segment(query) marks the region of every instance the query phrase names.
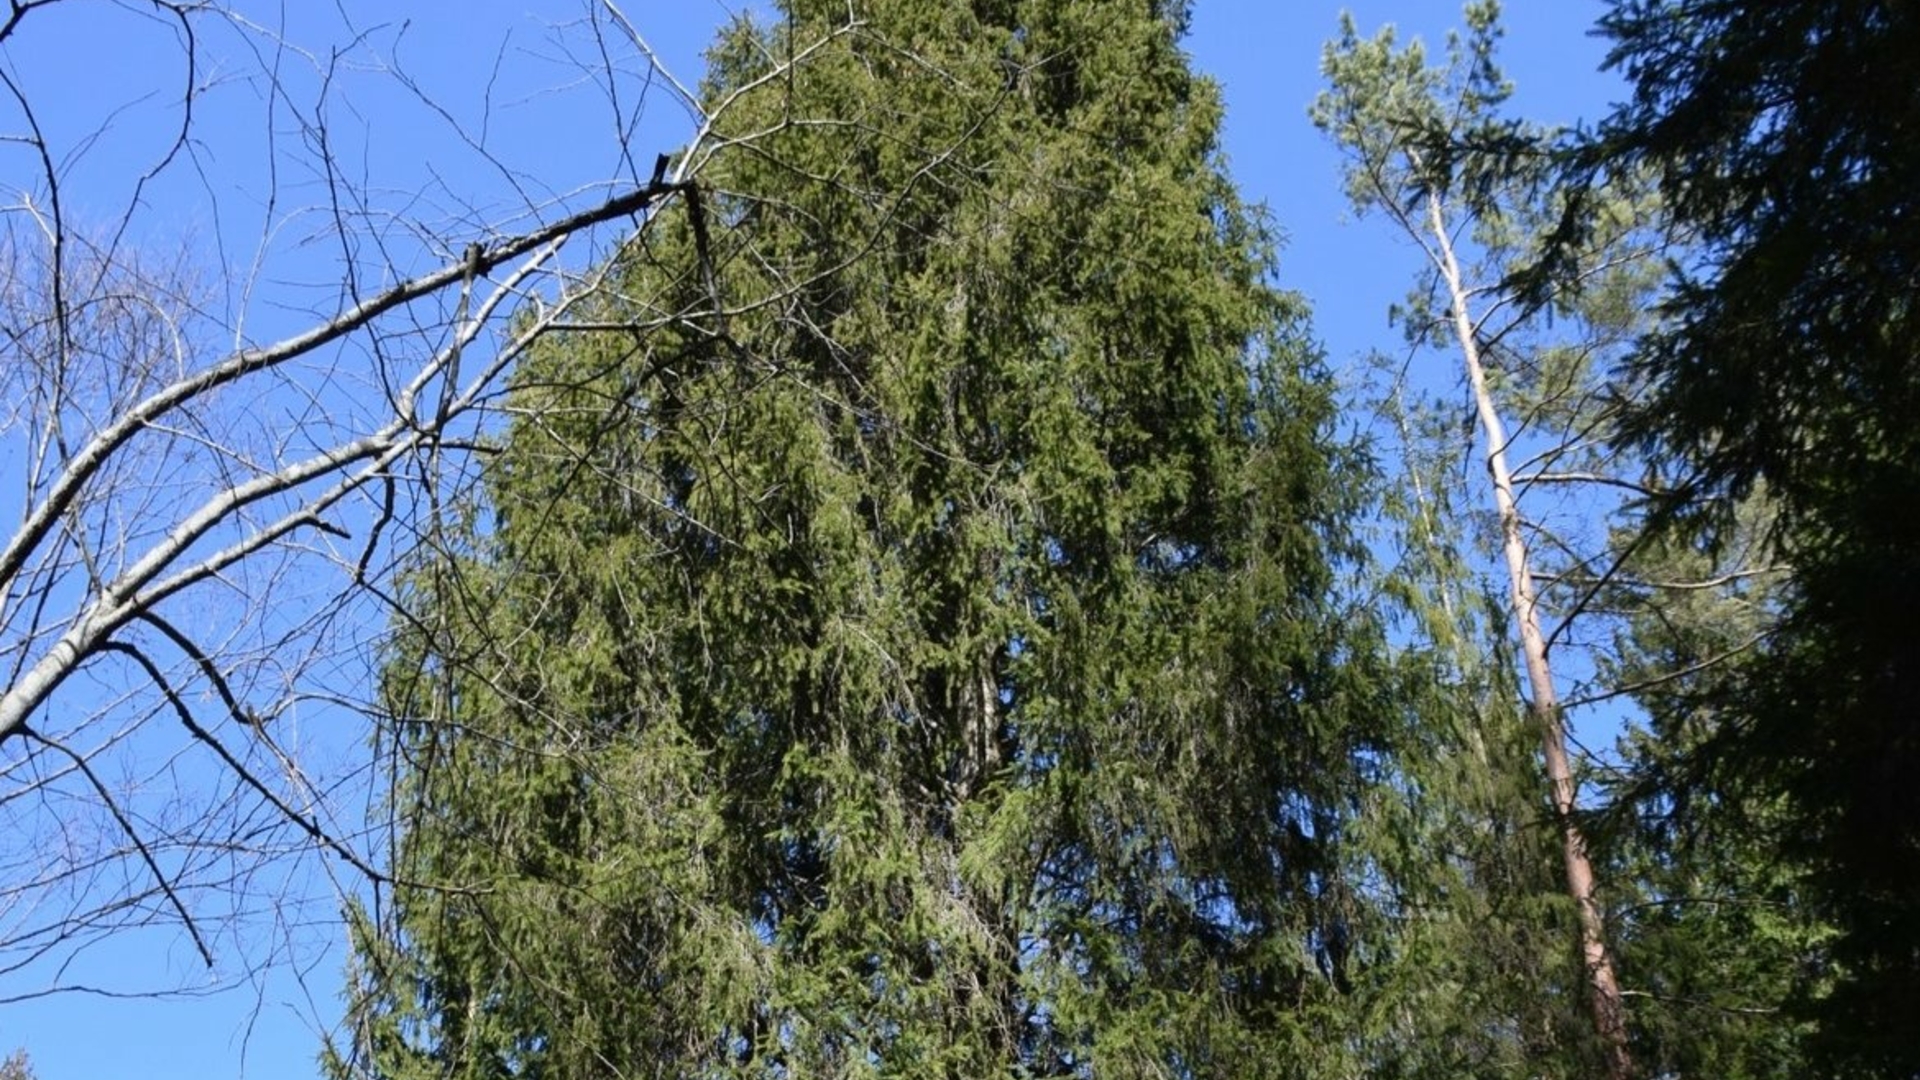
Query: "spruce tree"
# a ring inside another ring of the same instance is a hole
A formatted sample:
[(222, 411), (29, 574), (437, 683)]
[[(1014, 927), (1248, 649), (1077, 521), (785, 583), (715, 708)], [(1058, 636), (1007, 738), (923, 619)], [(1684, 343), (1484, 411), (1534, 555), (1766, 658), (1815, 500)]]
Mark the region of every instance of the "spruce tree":
[(394, 890), (356, 918), (350, 1047), (331, 1067), (381, 1076), (1292, 1076), (1332, 1070), (1355, 1052), (1339, 1004), (1367, 981), (1357, 930), (1374, 895), (1343, 840), (1390, 750), (1399, 715), (1380, 675), (1373, 618), (1340, 602), (1366, 469), (1333, 435), (1334, 402), (1297, 299), (1271, 286), (1273, 243), (1258, 211), (1239, 202), (1219, 156), (1220, 95), (1179, 52), (1183, 3), (899, 0), (846, 3), (788, 0), (773, 22), (735, 24), (713, 48), (706, 98), (727, 102), (697, 196), (622, 258), (619, 289), (595, 300), (590, 329), (555, 337), (518, 375), (468, 539), (418, 567), (386, 677), (396, 728)]
[(1741, 665), (1695, 686), (1686, 708), (1725, 718), (1687, 757), (1689, 789), (1672, 793), (1711, 813), (1752, 807), (1741, 837), (1793, 871), (1816, 913), (1836, 928), (1822, 969), (1796, 986), (1800, 1016), (1816, 1024), (1819, 1075), (1913, 1077), (1920, 1064), (1920, 784), (1920, 731), (1913, 704), (1920, 689), (1920, 514), (1920, 325), (1911, 296), (1920, 273), (1920, 98), (1912, 72), (1920, 10), (1883, 0), (1803, 0), (1765, 5), (1724, 0), (1617, 0), (1601, 23), (1632, 96), (1581, 150), (1584, 170), (1638, 171), (1655, 178), (1677, 221), (1700, 238), (1700, 254), (1677, 269), (1665, 327), (1639, 350), (1634, 368), (1650, 388), (1623, 431), (1623, 441), (1663, 463), (1676, 493), (1663, 509), (1678, 541), (1709, 550), (1740, 534), (1741, 497), (1763, 490), (1772, 504), (1771, 554), (1792, 572), (1764, 639)]

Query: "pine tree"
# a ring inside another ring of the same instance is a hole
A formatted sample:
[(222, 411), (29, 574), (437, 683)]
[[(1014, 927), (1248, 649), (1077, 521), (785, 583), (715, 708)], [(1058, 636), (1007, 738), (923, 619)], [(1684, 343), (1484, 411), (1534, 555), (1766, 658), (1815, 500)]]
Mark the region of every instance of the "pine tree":
[[(1518, 1041), (1523, 1075), (1592, 1075), (1578, 1031), (1596, 1034), (1611, 1075), (1796, 1076), (1800, 1030), (1780, 1013), (1782, 1000), (1821, 936), (1790, 885), (1751, 845), (1728, 844), (1720, 827), (1686, 836), (1672, 829), (1672, 789), (1657, 780), (1718, 725), (1715, 717), (1677, 703), (1748, 650), (1780, 570), (1741, 544), (1709, 556), (1646, 528), (1646, 508), (1664, 495), (1657, 470), (1617, 439), (1623, 408), (1644, 390), (1623, 361), (1649, 329), (1668, 259), (1685, 259), (1687, 232), (1674, 229), (1644, 177), (1626, 169), (1601, 187), (1561, 188), (1552, 167), (1564, 136), (1504, 116), (1508, 88), (1497, 67), (1498, 7), (1474, 2), (1443, 66), (1429, 67), (1420, 44), (1359, 38), (1350, 25), (1326, 55), (1331, 86), (1315, 116), (1344, 146), (1355, 205), (1393, 221), (1426, 257), (1422, 284), (1399, 314), (1413, 355), (1435, 348), (1456, 358), (1485, 447), (1466, 485), (1497, 503), (1496, 546), (1507, 566), (1507, 619), (1475, 619), (1470, 570), (1453, 554), (1465, 519), (1457, 475), (1426, 462), (1462, 455), (1455, 397), (1403, 407), (1392, 402), (1415, 505), (1401, 508), (1409, 555), (1403, 568), (1426, 592), (1408, 597), (1416, 641), (1428, 642), (1461, 690), (1477, 684), (1484, 746), (1429, 758), (1472, 763), (1447, 775), (1422, 766), (1419, 789), (1433, 794), (1424, 844), (1457, 852), (1465, 887), (1440, 890), (1447, 917), (1490, 940), (1554, 935), (1555, 906), (1523, 902), (1536, 885), (1524, 875), (1474, 873), (1499, 862), (1483, 838), (1478, 848), (1443, 836), (1505, 837), (1509, 865), (1539, 854), (1499, 793), (1511, 789), (1512, 749), (1502, 759), (1500, 690), (1521, 701), (1509, 669), (1522, 660), (1567, 868), (1563, 893), (1575, 906), (1582, 959), (1572, 971), (1549, 951), (1480, 973), (1478, 982), (1495, 987), (1456, 1022), (1470, 1029), (1537, 1033)], [(1639, 704), (1620, 767), (1599, 770), (1598, 798), (1577, 801), (1563, 709)], [(1552, 1008), (1581, 982), (1594, 1016), (1583, 1026)], [(1764, 519), (1768, 502), (1753, 496), (1739, 505), (1751, 520)], [(1503, 1060), (1490, 1039), (1484, 1060)]]
[(1416, 398), (1399, 384), (1383, 393), (1379, 406), (1397, 466), (1383, 515), (1399, 557), (1376, 575), (1399, 642), (1397, 695), (1417, 722), (1397, 754), (1394, 797), (1355, 830), (1353, 846), (1383, 855), (1382, 876), (1396, 896), (1382, 938), (1394, 961), (1383, 966), (1380, 989), (1362, 1003), (1374, 1052), (1366, 1076), (1435, 1079), (1452, 1077), (1571, 1078), (1594, 1075), (1590, 1018), (1582, 1004), (1577, 922), (1559, 873), (1558, 839), (1541, 799), (1537, 728), (1526, 711), (1508, 631), (1508, 602), (1485, 577), (1479, 539), (1471, 529), (1482, 493), (1460, 483), (1460, 409)]
[(386, 682), (398, 728), (395, 879), (390, 904), (357, 914), (352, 1047), (331, 1068), (389, 1077), (1327, 1075), (1357, 1052), (1340, 1019), (1370, 962), (1357, 938), (1372, 899), (1343, 840), (1390, 752), (1401, 713), (1381, 677), (1373, 617), (1340, 603), (1366, 464), (1333, 436), (1334, 404), (1298, 300), (1271, 287), (1272, 237), (1223, 174), (1218, 89), (1191, 73), (1177, 45), (1185, 5), (863, 0), (849, 31), (824, 34), (846, 3), (790, 0), (775, 23), (735, 25), (713, 49), (707, 98), (731, 101), (698, 199), (679, 204), (676, 226), (631, 250), (587, 330), (556, 339), (520, 373), (467, 548), (420, 567)]
[[(1584, 989), (1606, 1076), (1619, 1080), (1635, 1075), (1624, 1001), (1579, 799), (1564, 710), (1565, 682), (1551, 658), (1555, 611), (1545, 594), (1549, 562), (1540, 556), (1547, 543), (1537, 518), (1522, 514), (1521, 497), (1537, 482), (1564, 469), (1591, 418), (1553, 416), (1561, 398), (1582, 380), (1565, 352), (1528, 349), (1524, 342), (1540, 307), (1517, 302), (1502, 280), (1525, 236), (1530, 156), (1537, 159), (1547, 136), (1501, 118), (1498, 110), (1510, 90), (1495, 63), (1499, 6), (1489, 0), (1466, 5), (1467, 36), (1453, 38), (1445, 67), (1430, 68), (1418, 43), (1399, 49), (1390, 30), (1363, 42), (1348, 17), (1341, 38), (1327, 47), (1325, 65), (1331, 88), (1315, 103), (1314, 120), (1340, 143), (1347, 156), (1348, 189), (1356, 207), (1388, 217), (1421, 250), (1430, 287), (1417, 293), (1406, 317), (1415, 345), (1437, 343), (1457, 357), (1485, 463), (1487, 500), (1495, 506), (1496, 548), (1506, 568), (1506, 613), (1525, 677), (1527, 710), (1536, 729), (1548, 800), (1560, 841), (1565, 891), (1576, 916)], [(1569, 436), (1533, 454), (1517, 415)], [(1472, 257), (1475, 248), (1486, 252), (1489, 269), (1477, 276)]]

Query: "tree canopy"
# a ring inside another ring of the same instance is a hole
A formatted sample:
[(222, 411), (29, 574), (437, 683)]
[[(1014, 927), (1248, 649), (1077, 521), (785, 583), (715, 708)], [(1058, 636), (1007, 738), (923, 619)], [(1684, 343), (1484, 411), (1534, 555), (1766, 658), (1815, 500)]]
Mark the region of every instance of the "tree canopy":
[[(1350, 208), (1401, 242), (1407, 286), (1371, 356), (1325, 358), (1303, 293), (1343, 268), (1278, 263), (1283, 222), (1242, 194), (1225, 161), (1223, 92), (1185, 52), (1186, 0), (775, 0), (718, 31), (699, 84), (682, 83), (615, 0), (592, 0), (532, 54), (502, 47), (474, 116), (436, 94), (405, 19), (320, 50), (216, 0), (114, 5), (91, 60), (165, 43), (177, 89), (154, 97), (129, 59), (131, 98), (67, 117), (57, 47), (85, 0), (31, 0), (0, 21), (0, 97), (19, 162), (0, 235), (4, 479), (19, 505), (0, 563), (2, 812), (0, 1000), (97, 992), (95, 946), (158, 929), (213, 972), (269, 924), (292, 950), (317, 894), (350, 936), (345, 1019), (322, 1053), (331, 1078), (808, 1077), (1787, 1078), (1920, 1077), (1920, 738), (1910, 702), (1920, 681), (1920, 322), (1920, 90), (1909, 75), (1920, 13), (1892, 0), (1611, 0), (1597, 26), (1630, 96), (1591, 127), (1548, 127), (1516, 110), (1496, 0), (1471, 0), (1443, 48), (1344, 19), (1324, 49), (1316, 102), (1242, 102), (1249, 130), (1310, 118), (1341, 155)], [(611, 112), (609, 156), (532, 162), (573, 132), (575, 92)], [(215, 223), (205, 251), (151, 252), (146, 233), (197, 215)], [(328, 759), (316, 716), (366, 723), (373, 753)], [(665, 97), (690, 123), (657, 150), (646, 101)], [(493, 109), (506, 100), (547, 139), (500, 141)], [(397, 131), (422, 168), (374, 176)], [(75, 212), (109, 187), (116, 207), (92, 235)]]
[(1920, 461), (1920, 325), (1910, 300), (1920, 269), (1916, 184), (1920, 177), (1920, 92), (1907, 76), (1920, 18), (1908, 5), (1854, 0), (1756, 5), (1713, 0), (1661, 3), (1620, 2), (1601, 24), (1634, 95), (1579, 152), (1586, 168), (1642, 169), (1657, 180), (1678, 228), (1697, 238), (1699, 256), (1680, 273), (1667, 305), (1669, 327), (1644, 341), (1635, 362), (1651, 389), (1624, 435), (1660, 463), (1678, 493), (1662, 513), (1698, 543), (1712, 545), (1727, 535), (1740, 497), (1763, 488), (1778, 514), (1770, 539), (1792, 578), (1764, 644), (1745, 662), (1698, 686), (1690, 706), (1722, 717), (1716, 736), (1699, 747), (1675, 796), (1706, 808), (1727, 804), (1754, 809), (1745, 823), (1775, 855), (1807, 870), (1808, 899), (1837, 926), (1832, 989), (1801, 995), (1833, 1075), (1911, 1076), (1920, 1054), (1920, 790), (1910, 781), (1920, 759), (1913, 701), (1920, 688), (1920, 632), (1908, 614), (1920, 600)]
[[(1341, 842), (1399, 718), (1378, 677), (1380, 637), (1371, 615), (1343, 600), (1366, 464), (1334, 434), (1334, 398), (1295, 299), (1270, 285), (1272, 241), (1260, 214), (1237, 199), (1218, 156), (1219, 95), (1178, 50), (1181, 6), (871, 0), (838, 32), (845, 5), (793, 0), (774, 21), (736, 23), (713, 48), (707, 97), (739, 96), (728, 116), (753, 142), (717, 152), (665, 238), (623, 254), (619, 287), (592, 316), (613, 329), (556, 335), (516, 376), (511, 412), (470, 537), (413, 574), (413, 615), (386, 680), (397, 727), (398, 879), (390, 909), (362, 915), (355, 1053), (379, 1075), (1293, 1075), (1296, 1059), (1349, 1053), (1316, 1018), (1355, 978), (1350, 924), (1363, 900)], [(776, 81), (768, 63), (807, 46), (815, 52)]]

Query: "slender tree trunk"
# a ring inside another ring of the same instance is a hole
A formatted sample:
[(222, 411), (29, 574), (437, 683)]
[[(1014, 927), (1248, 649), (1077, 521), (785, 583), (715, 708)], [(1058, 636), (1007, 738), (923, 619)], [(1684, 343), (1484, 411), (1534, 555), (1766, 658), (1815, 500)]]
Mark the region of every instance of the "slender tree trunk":
[(1594, 891), (1595, 877), (1583, 835), (1575, 819), (1576, 788), (1566, 747), (1564, 720), (1551, 672), (1546, 639), (1541, 631), (1535, 591), (1506, 452), (1509, 439), (1488, 385), (1465, 288), (1438, 196), (1428, 195), (1428, 219), (1449, 296), (1452, 319), (1487, 448), (1487, 463), (1501, 527), (1503, 551), (1510, 578), (1512, 611), (1518, 627), (1531, 698), (1531, 711), (1540, 728), (1551, 797), (1561, 831), (1567, 891), (1577, 907), (1583, 956), (1596, 1029), (1606, 1050), (1608, 1080), (1629, 1080), (1635, 1074), (1626, 1034), (1623, 1004)]

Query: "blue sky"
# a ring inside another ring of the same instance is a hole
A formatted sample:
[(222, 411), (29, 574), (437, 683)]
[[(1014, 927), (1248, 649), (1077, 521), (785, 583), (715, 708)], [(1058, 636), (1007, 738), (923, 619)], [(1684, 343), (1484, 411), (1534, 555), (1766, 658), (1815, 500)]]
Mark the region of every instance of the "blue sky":
[[(478, 0), (473, 2), (244, 5), (265, 23), (291, 19), (285, 35), (319, 50), (346, 40), (338, 11), (404, 69), (504, 166), (483, 168), (421, 100), (396, 91), (391, 76), (350, 63), (333, 70), (342, 87), (328, 132), (376, 189), (381, 207), (446, 223), (517, 198), (516, 185), (537, 184), (556, 195), (619, 170), (611, 110), (577, 109), (568, 93), (595, 58), (566, 52), (545, 26), (577, 13), (571, 2)], [(1387, 307), (1405, 295), (1415, 269), (1410, 250), (1377, 221), (1352, 222), (1340, 190), (1338, 157), (1305, 118), (1319, 85), (1318, 58), (1343, 5), (1306, 0), (1197, 0), (1189, 47), (1197, 66), (1224, 84), (1228, 109), (1226, 146), (1234, 173), (1249, 198), (1269, 204), (1286, 237), (1281, 281), (1310, 299), (1316, 327), (1337, 370), (1399, 337), (1386, 323)], [(254, 980), (209, 996), (153, 1000), (67, 996), (0, 1006), (0, 1050), (25, 1045), (42, 1080), (314, 1076), (318, 1026), (332, 1019), (341, 966), (323, 925), (276, 950), (283, 958)], [(172, 170), (144, 192), (136, 243), (204, 247), (230, 270), (270, 252), (263, 287), (245, 298), (249, 334), (264, 336), (297, 328), (325, 305), (345, 254), (310, 243), (321, 223), (290, 208), (319, 190), (316, 176), (264, 174), (272, 139), (309, 139), (313, 133), (267, 126), (260, 86), (246, 77), (262, 57), (241, 53), (235, 36), (228, 66), (195, 73), (219, 90), (201, 123), (195, 168)], [(124, 9), (81, 1), (71, 17), (54, 8), (3, 59), (28, 85), (41, 87), (55, 141), (68, 137), (70, 189), (85, 207), (120, 207), (133, 193), (129, 162), (148, 161), (164, 150), (165, 97), (142, 97), (155, 79), (173, 76), (164, 37), (116, 36), (126, 25)], [(1518, 89), (1514, 109), (1538, 121), (1568, 123), (1598, 116), (1619, 93), (1617, 81), (1596, 72), (1604, 47), (1586, 31), (1603, 6), (1595, 0), (1513, 0), (1507, 13), (1506, 66)], [(698, 49), (729, 10), (716, 0), (629, 5), (628, 13), (684, 82), (698, 79)], [(174, 934), (154, 933), (117, 940), (88, 959), (103, 970), (150, 973), (153, 984), (192, 970), (189, 951)], [(1459, 12), (1444, 0), (1355, 0), (1347, 6), (1364, 32), (1390, 22), (1436, 43)], [(657, 86), (637, 138), (643, 164), (683, 136), (685, 125)], [(129, 103), (104, 140), (83, 140), (101, 101)], [(0, 155), (0, 182), (25, 184), (27, 162)], [(311, 62), (291, 57), (292, 83), (310, 90), (316, 85)], [(397, 236), (388, 254), (398, 263), (427, 258)], [(0, 1000), (25, 990), (0, 982)], [(270, 181), (284, 201), (264, 201)]]

